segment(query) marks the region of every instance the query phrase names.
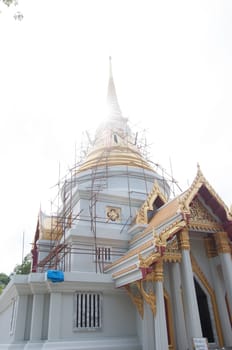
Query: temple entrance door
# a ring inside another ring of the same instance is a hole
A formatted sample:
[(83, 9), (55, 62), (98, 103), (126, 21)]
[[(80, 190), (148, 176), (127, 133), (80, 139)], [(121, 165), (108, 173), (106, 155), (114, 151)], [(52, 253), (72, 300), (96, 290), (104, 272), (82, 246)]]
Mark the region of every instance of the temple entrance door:
[(203, 337), (207, 338), (209, 343), (216, 343), (216, 342), (212, 320), (213, 315), (210, 313), (210, 309), (209, 305), (208, 296), (200, 285), (198, 281), (194, 278), (194, 282), (195, 286), (196, 294), (198, 305), (200, 318)]

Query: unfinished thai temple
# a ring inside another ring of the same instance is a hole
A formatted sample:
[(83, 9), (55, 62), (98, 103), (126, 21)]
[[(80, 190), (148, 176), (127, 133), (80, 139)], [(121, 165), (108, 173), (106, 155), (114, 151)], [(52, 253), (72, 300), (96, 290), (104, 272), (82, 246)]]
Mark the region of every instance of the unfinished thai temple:
[(0, 349), (117, 350), (169, 350), (217, 349), (232, 346), (232, 267), (231, 260), (232, 214), (204, 176), (199, 166), (191, 187), (173, 197), (169, 180), (155, 169), (142, 153), (135, 136), (129, 126), (127, 118), (123, 117), (117, 98), (110, 62), (110, 72), (107, 97), (108, 117), (97, 129), (86, 156), (80, 164), (75, 165), (63, 182), (59, 194), (59, 206), (57, 212), (48, 215), (40, 211), (33, 241), (32, 258), (32, 272), (28, 275), (15, 275), (0, 298)]

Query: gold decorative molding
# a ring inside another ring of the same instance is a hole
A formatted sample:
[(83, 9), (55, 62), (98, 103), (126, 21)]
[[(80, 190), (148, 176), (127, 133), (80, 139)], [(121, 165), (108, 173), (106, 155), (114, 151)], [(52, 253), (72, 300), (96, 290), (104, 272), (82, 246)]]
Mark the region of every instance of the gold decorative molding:
[(182, 229), (178, 234), (178, 242), (181, 250), (190, 250), (189, 233), (188, 229), (186, 228)]
[(157, 262), (163, 254), (166, 246), (166, 239), (165, 235), (157, 235), (154, 230), (153, 233), (154, 241), (154, 246), (156, 250), (154, 251), (144, 258), (143, 258), (141, 254), (138, 255), (139, 261), (139, 267), (142, 268), (147, 268)]
[(191, 259), (192, 267), (193, 271), (199, 279), (209, 294), (211, 301), (213, 309), (214, 318), (217, 332), (220, 348), (221, 347), (223, 346), (223, 338), (221, 325), (219, 315), (218, 308), (214, 291), (210, 284), (197, 262), (193, 255), (191, 253)]
[(199, 164), (197, 174), (192, 184), (188, 190), (181, 196), (180, 195), (179, 202), (180, 210), (185, 214), (189, 215), (190, 213), (190, 204), (196, 196), (202, 185), (204, 185), (210, 193), (223, 208), (225, 210), (226, 216), (228, 220), (232, 221), (232, 215), (225, 203), (222, 200), (219, 196), (206, 179), (203, 174), (201, 170)]
[(125, 288), (133, 303), (136, 307), (142, 319), (143, 317), (144, 309), (143, 304), (143, 300), (142, 296), (139, 291), (137, 284), (133, 284), (133, 286), (137, 289), (136, 293), (133, 293), (130, 285), (126, 285)]
[[(167, 244), (167, 240), (171, 237), (182, 228), (187, 224), (183, 221), (181, 222), (172, 224), (167, 228), (162, 231), (160, 235), (156, 234), (154, 229), (153, 232), (154, 242), (154, 246), (156, 250), (152, 252), (147, 256), (143, 258), (141, 254), (139, 254), (139, 267), (142, 268), (147, 268), (157, 262), (161, 257), (165, 255), (165, 252)], [(179, 261), (181, 258), (179, 254), (175, 254), (175, 259)], [(166, 255), (166, 259), (168, 259), (168, 255)], [(172, 254), (169, 254), (169, 258), (170, 256)]]
[(137, 285), (139, 290), (140, 290), (141, 294), (148, 305), (149, 305), (152, 312), (155, 317), (156, 314), (156, 296), (153, 290), (150, 288), (148, 292), (145, 291), (143, 284), (144, 283), (141, 279), (140, 281), (137, 281)]
[(156, 263), (154, 267), (155, 277), (155, 281), (158, 281), (163, 282), (164, 278), (163, 269), (163, 261), (162, 259), (160, 260)]
[(200, 222), (193, 222), (190, 220), (188, 225), (189, 229), (197, 231), (210, 232), (217, 232), (222, 230), (222, 226), (220, 224), (216, 223), (212, 224), (214, 223), (209, 224), (203, 223), (199, 221)]
[(180, 252), (165, 251), (163, 258), (164, 263), (165, 262), (172, 263), (180, 263), (182, 258), (182, 257)]
[(221, 226), (204, 206), (197, 197), (190, 204), (190, 211), (189, 228), (196, 230), (207, 231), (216, 232), (222, 230), (222, 226)]
[(205, 250), (208, 258), (212, 258), (217, 256), (217, 250), (215, 240), (213, 236), (207, 236), (209, 237), (204, 237)]
[(92, 169), (97, 167), (116, 166), (121, 165), (119, 166), (137, 167), (150, 170), (154, 172), (154, 169), (150, 165), (143, 157), (138, 149), (137, 149), (127, 142), (125, 145), (120, 144), (120, 145), (115, 144), (107, 146), (105, 145), (99, 145), (95, 146), (95, 149), (91, 150), (87, 156), (86, 160), (82, 163), (76, 172), (77, 174), (88, 169)]
[(181, 221), (177, 221), (173, 223), (167, 227), (161, 232), (159, 236), (161, 237), (161, 241), (166, 241), (171, 238), (178, 232), (182, 229), (186, 227), (186, 222), (182, 220)]
[(231, 249), (229, 240), (227, 232), (219, 232), (215, 234), (214, 235), (214, 236), (216, 244), (216, 248), (218, 253), (230, 253), (231, 255)]
[[(186, 221), (178, 221), (180, 222), (175, 222), (168, 227), (163, 230), (159, 236), (153, 229), (153, 238), (142, 244), (137, 248), (131, 250), (123, 256), (114, 262), (106, 266), (104, 270), (107, 271), (134, 256), (138, 255), (139, 263), (139, 268), (147, 268), (151, 265), (158, 261), (164, 255), (167, 244), (167, 240), (184, 227), (186, 226)], [(172, 261), (180, 261), (180, 254), (171, 254), (169, 251), (169, 256), (167, 253), (166, 259), (172, 259)], [(142, 252), (151, 247), (155, 247), (152, 251), (148, 256), (144, 257), (142, 256)], [(118, 274), (122, 274), (119, 271)], [(151, 236), (151, 231), (150, 234)]]
[(213, 223), (218, 223), (200, 201), (198, 198), (195, 198), (191, 203), (190, 205), (190, 209), (191, 221), (196, 222)]
[(144, 279), (144, 281), (156, 282), (161, 281), (162, 283), (164, 279), (163, 270), (163, 259), (161, 258), (157, 263), (152, 266), (152, 270), (148, 272)]
[(157, 181), (155, 181), (152, 189), (147, 198), (139, 210), (136, 217), (136, 224), (146, 224), (148, 223), (148, 219), (147, 214), (148, 210), (154, 210), (153, 205), (158, 196), (164, 204), (167, 202), (167, 199), (163, 193), (161, 192)]
[(143, 244), (137, 248), (133, 249), (130, 251), (125, 255), (121, 257), (117, 260), (114, 262), (110, 264), (105, 267), (105, 271), (106, 271), (115, 266), (126, 260), (131, 257), (135, 255), (137, 255), (148, 248), (152, 246), (153, 246), (153, 239), (150, 239), (150, 240)]
[(143, 258), (141, 254), (138, 255), (139, 263), (139, 267), (142, 268), (147, 268), (156, 262), (157, 262), (161, 255), (160, 252), (156, 251), (158, 252), (153, 252), (149, 254), (149, 255), (144, 258)]
[[(186, 226), (186, 222), (181, 218), (179, 218), (179, 219), (173, 222), (160, 233), (160, 235), (166, 233), (169, 237), (172, 236), (181, 228)], [(147, 236), (151, 235), (152, 232), (153, 234), (156, 228), (155, 225), (152, 229), (152, 226), (149, 230), (145, 229), (142, 233), (140, 233), (137, 234), (131, 239), (130, 244), (134, 244)]]
[(116, 272), (112, 274), (112, 277), (115, 278), (120, 276), (128, 272), (135, 270), (137, 268), (137, 264), (132, 264), (134, 265), (130, 265), (129, 267), (122, 269), (121, 270)]
[(178, 241), (176, 236), (176, 234), (172, 240), (167, 242), (166, 248), (163, 257), (163, 261), (166, 262), (181, 262), (181, 257), (182, 259), (181, 252), (178, 246)]

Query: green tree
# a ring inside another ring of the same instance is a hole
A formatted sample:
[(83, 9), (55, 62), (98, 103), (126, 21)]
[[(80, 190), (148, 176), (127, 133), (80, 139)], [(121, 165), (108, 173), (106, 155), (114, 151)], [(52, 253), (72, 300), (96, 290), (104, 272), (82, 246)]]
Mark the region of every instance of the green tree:
[(4, 273), (0, 273), (0, 294), (1, 294), (6, 285), (9, 283), (10, 279), (11, 278)]
[(31, 271), (31, 259), (29, 255), (28, 255), (26, 256), (25, 257), (22, 263), (23, 264), (18, 265), (17, 264), (15, 268), (14, 269), (14, 273), (19, 274), (29, 274)]
[(10, 279), (9, 276), (4, 273), (0, 273), (0, 284), (6, 286), (8, 283)]

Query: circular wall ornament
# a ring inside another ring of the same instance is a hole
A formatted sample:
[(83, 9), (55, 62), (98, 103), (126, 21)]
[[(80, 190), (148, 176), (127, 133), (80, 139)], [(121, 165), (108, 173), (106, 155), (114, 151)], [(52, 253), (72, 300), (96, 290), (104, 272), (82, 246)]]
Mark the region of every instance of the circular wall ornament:
[(119, 221), (120, 219), (120, 208), (107, 207), (106, 210), (107, 218), (111, 221), (116, 222), (114, 221)]

